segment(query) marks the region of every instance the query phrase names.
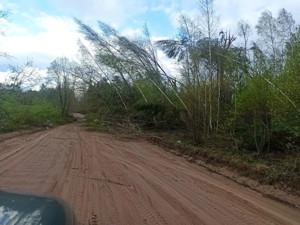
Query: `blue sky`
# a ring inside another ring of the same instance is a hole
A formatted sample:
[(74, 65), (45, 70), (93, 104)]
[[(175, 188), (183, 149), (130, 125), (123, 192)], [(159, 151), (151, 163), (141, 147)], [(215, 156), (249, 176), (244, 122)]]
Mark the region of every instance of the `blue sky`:
[[(177, 32), (176, 28), (179, 14), (184, 12), (195, 16), (198, 12), (198, 5), (197, 0), (81, 0), (0, 0), (0, 9), (5, 10), (10, 10), (9, 20), (0, 20), (0, 30), (4, 31), (6, 35), (0, 37), (0, 51), (5, 51), (13, 57), (9, 60), (0, 58), (0, 71), (7, 71), (7, 64), (21, 64), (25, 62), (27, 58), (32, 59), (37, 67), (41, 70), (45, 70), (50, 63), (57, 57), (65, 56), (71, 58), (76, 58), (77, 50), (77, 43), (79, 36), (72, 18), (76, 17), (95, 27), (98, 19), (113, 26), (126, 35), (135, 35), (139, 33), (146, 22), (154, 40), (162, 38), (174, 38)], [(236, 34), (236, 25), (239, 20), (247, 20), (252, 26), (253, 33), (255, 33), (255, 25), (262, 11), (267, 10), (272, 11), (273, 15), (277, 16), (279, 9), (284, 8), (293, 14), (297, 24), (300, 24), (300, 4), (299, 0), (215, 0), (214, 2), (216, 13), (220, 18), (219, 29), (231, 30), (231, 32)], [(165, 60), (164, 56), (160, 54), (162, 60)], [(166, 66), (170, 66), (166, 60)]]

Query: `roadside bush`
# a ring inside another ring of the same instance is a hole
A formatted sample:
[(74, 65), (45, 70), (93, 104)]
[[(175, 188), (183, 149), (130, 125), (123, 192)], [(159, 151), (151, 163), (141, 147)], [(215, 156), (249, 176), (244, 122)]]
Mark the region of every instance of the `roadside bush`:
[(47, 126), (52, 123), (61, 123), (63, 122), (58, 109), (50, 103), (45, 100), (34, 100), (32, 104), (25, 105), (20, 103), (20, 102), (16, 96), (7, 96), (1, 100), (0, 113), (0, 132), (7, 132), (19, 129), (24, 129), (36, 126)]

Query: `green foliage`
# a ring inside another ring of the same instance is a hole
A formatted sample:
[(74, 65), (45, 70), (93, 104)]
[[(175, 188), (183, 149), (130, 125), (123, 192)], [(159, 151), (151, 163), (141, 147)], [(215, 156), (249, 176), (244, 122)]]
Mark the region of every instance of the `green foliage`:
[(3, 95), (0, 101), (0, 132), (6, 132), (15, 130), (20, 129), (24, 129), (37, 126), (48, 126), (54, 123), (62, 123), (63, 121), (60, 115), (59, 110), (48, 101), (44, 99), (35, 98), (30, 104), (26, 104), (22, 103), (22, 100), (26, 94), (26, 91), (22, 97), (21, 97), (14, 93), (10, 93)]
[[(286, 152), (293, 152), (298, 151), (300, 124), (300, 79), (299, 75), (300, 29), (294, 29), (294, 21), (291, 14), (282, 9), (276, 19), (268, 11), (263, 12), (256, 27), (259, 36), (258, 41), (249, 46), (250, 26), (244, 22), (239, 25), (239, 34), (243, 39), (244, 44), (237, 46), (235, 42), (236, 37), (228, 31), (224, 30), (218, 31), (216, 27), (204, 18), (214, 19), (213, 11), (202, 11), (202, 17), (196, 19), (187, 15), (181, 15), (179, 23), (179, 30), (177, 39), (160, 40), (154, 45), (151, 41), (149, 33), (133, 40), (123, 36), (110, 26), (100, 22), (98, 33), (77, 19), (81, 32), (94, 47), (92, 52), (81, 43), (83, 67), (82, 71), (87, 71), (82, 77), (83, 84), (88, 84), (84, 94), (83, 101), (86, 112), (93, 115), (91, 122), (98, 126), (102, 121), (134, 123), (140, 128), (165, 130), (180, 129), (188, 130), (193, 142), (203, 145), (211, 138), (222, 134), (235, 141), (235, 149), (257, 151), (253, 154), (262, 155), (276, 151)], [(169, 58), (175, 59), (180, 66), (178, 77), (171, 77), (164, 71), (162, 66), (157, 59), (157, 53), (155, 47), (159, 47)], [(201, 2), (199, 6), (204, 6), (210, 2)]]
[[(264, 152), (275, 151), (291, 151), (299, 150), (296, 144), (299, 140), (300, 135), (299, 130), (300, 127), (299, 112), (295, 105), (290, 103), (292, 100), (296, 102), (297, 97), (292, 95), (295, 94), (295, 85), (300, 88), (299, 84), (295, 84), (294, 80), (287, 77), (286, 73), (280, 77), (272, 78), (267, 73), (258, 75), (247, 80), (242, 89), (238, 94), (236, 98), (236, 102), (233, 117), (228, 119), (234, 128), (234, 131), (243, 148), (255, 150), (260, 154)], [(286, 96), (281, 90), (291, 95)]]

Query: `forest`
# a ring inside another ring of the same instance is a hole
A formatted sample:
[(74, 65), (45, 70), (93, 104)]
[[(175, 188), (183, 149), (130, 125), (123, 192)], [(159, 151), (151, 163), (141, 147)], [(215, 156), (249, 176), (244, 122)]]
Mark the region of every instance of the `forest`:
[[(150, 132), (176, 135), (175, 139), (194, 147), (205, 148), (205, 152), (201, 155), (219, 157), (219, 161), (229, 162), (233, 165), (238, 164), (242, 167), (254, 167), (266, 177), (271, 177), (270, 181), (300, 182), (300, 26), (296, 24), (292, 14), (282, 8), (276, 16), (266, 10), (260, 16), (255, 27), (251, 27), (245, 20), (237, 22), (237, 33), (221, 28), (211, 1), (199, 1), (199, 16), (181, 14), (178, 19), (179, 23), (178, 32), (175, 38), (154, 41), (146, 24), (143, 28), (143, 35), (136, 37), (126, 37), (108, 24), (98, 21), (98, 28), (93, 28), (79, 19), (74, 19), (83, 38), (79, 42), (79, 58), (75, 61), (65, 58), (56, 58), (47, 69), (47, 78), (39, 79), (31, 61), (21, 66), (12, 66), (8, 78), (5, 83), (0, 84), (0, 133), (26, 128), (42, 126), (46, 127), (72, 121), (71, 112), (81, 112), (87, 116), (87, 124), (92, 127), (101, 129), (119, 126), (138, 132)], [(176, 73), (172, 74), (164, 69), (164, 64), (158, 57), (159, 50), (176, 63)], [(194, 154), (201, 154), (201, 150), (195, 150)], [(222, 149), (217, 154), (215, 148)], [(1, 57), (7, 57), (4, 52)], [(6, 16), (2, 10), (2, 16)]]

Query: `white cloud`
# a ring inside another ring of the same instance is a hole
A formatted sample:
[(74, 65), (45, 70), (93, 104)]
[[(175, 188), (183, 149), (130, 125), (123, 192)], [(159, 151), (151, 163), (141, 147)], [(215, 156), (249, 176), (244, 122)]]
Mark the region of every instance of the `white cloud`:
[(299, 25), (300, 21), (300, 17), (299, 13), (300, 9), (300, 5), (298, 0), (284, 0), (286, 1), (278, 0), (263, 0), (265, 1), (259, 0), (244, 1), (238, 0), (215, 0), (216, 13), (220, 15), (220, 27), (223, 28), (234, 31), (236, 30), (237, 24), (238, 21), (243, 20), (247, 21), (252, 27), (252, 28), (255, 33), (255, 26), (257, 23), (260, 16), (263, 11), (267, 10), (271, 11), (274, 17), (277, 17), (278, 13), (280, 9), (285, 8), (289, 13), (290, 11)]
[(65, 56), (69, 58), (75, 58), (77, 53), (77, 43), (79, 36), (76, 25), (72, 19), (44, 14), (41, 13), (37, 16), (31, 18), (32, 25), (37, 27), (38, 31), (32, 33), (24, 27), (18, 26), (11, 22), (7, 27), (6, 37), (1, 37), (0, 44), (1, 51), (7, 52), (20, 64), (27, 58), (32, 59), (36, 65), (44, 67), (57, 57), (61, 57)]
[(134, 38), (143, 36), (143, 29), (141, 28), (137, 28), (135, 29), (130, 27), (126, 27), (128, 28), (123, 29), (121, 33), (123, 34), (121, 35), (123, 35), (130, 38)]
[[(0, 66), (0, 70), (3, 70), (3, 63), (15, 63), (22, 64), (28, 58), (33, 60), (35, 64), (41, 68), (46, 68), (55, 57), (65, 56), (69, 58), (75, 58), (77, 51), (77, 41), (79, 37), (77, 25), (73, 23), (72, 16), (82, 19), (85, 23), (93, 25), (97, 20), (101, 20), (122, 31), (122, 35), (137, 36), (141, 34), (141, 29), (136, 29), (136, 24), (135, 20), (137, 15), (160, 11), (166, 14), (170, 21), (170, 25), (175, 29), (178, 25), (178, 17), (180, 13), (185, 13), (189, 15), (194, 15), (198, 14), (198, 0), (192, 0), (100, 0), (53, 0), (51, 2), (63, 16), (55, 16), (42, 13), (37, 11), (38, 9), (28, 12), (15, 3), (10, 0), (4, 0), (0, 2), (0, 9), (8, 8), (13, 9), (14, 13), (10, 21), (4, 21), (5, 27), (6, 37), (0, 37), (0, 51), (5, 51), (16, 58), (9, 61), (1, 59)], [(298, 24), (300, 23), (300, 5), (297, 0), (254, 0), (250, 1), (242, 0), (215, 0), (216, 15), (220, 15), (220, 28), (231, 30), (236, 35), (236, 30), (237, 22), (242, 19), (248, 21), (252, 26), (253, 31), (255, 34), (255, 25), (263, 10), (268, 9), (272, 11), (274, 16), (277, 16), (279, 9), (284, 7), (288, 11), (292, 13)], [(28, 26), (17, 24), (13, 17), (18, 15), (21, 18), (25, 18), (29, 21)]]
[(163, 68), (168, 75), (172, 77), (176, 77), (178, 78), (180, 77), (179, 73), (179, 69), (180, 65), (179, 64), (176, 60), (168, 58), (161, 50), (158, 50), (157, 52), (157, 56), (158, 60), (161, 64)]
[(84, 0), (86, 1), (78, 0), (54, 0), (54, 5), (64, 13), (68, 12), (67, 13), (73, 16), (77, 17), (90, 24), (95, 22), (96, 20), (100, 20), (113, 26), (117, 28), (129, 22), (135, 15), (145, 13), (148, 9), (147, 0), (126, 0), (128, 1), (120, 0)]
[(0, 83), (5, 83), (5, 82), (7, 79), (9, 73), (8, 72), (4, 72), (0, 71)]

